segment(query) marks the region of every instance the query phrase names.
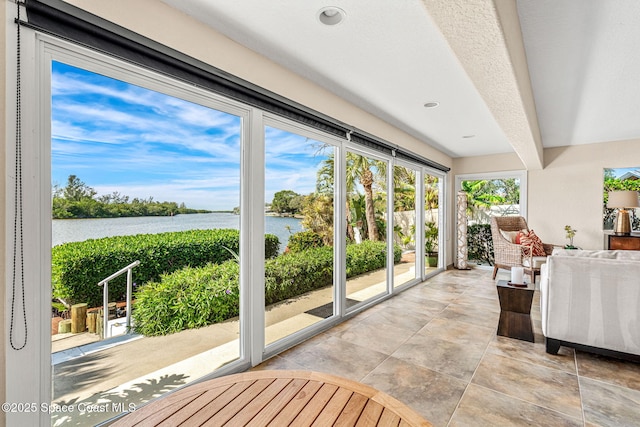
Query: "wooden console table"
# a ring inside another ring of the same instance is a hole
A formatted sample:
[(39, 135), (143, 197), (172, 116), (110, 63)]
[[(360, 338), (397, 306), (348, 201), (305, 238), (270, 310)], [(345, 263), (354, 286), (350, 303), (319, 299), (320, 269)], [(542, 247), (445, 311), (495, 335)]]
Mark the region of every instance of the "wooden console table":
[(112, 426), (175, 426), (179, 425), (200, 426), (243, 426), (247, 425), (258, 426), (317, 426), (433, 426), (429, 422), (405, 405), (392, 397), (369, 386), (337, 376), (309, 371), (254, 371), (222, 377), (189, 386), (150, 403), (116, 421)]
[(640, 251), (640, 232), (633, 232), (629, 235), (623, 235), (611, 233), (607, 233), (605, 242), (606, 244), (606, 249), (613, 250), (636, 250)]
[(497, 333), (497, 335), (509, 337), (527, 341), (534, 342), (534, 334), (530, 314), (534, 292), (534, 284), (530, 284), (526, 287), (518, 287), (510, 286), (506, 280), (499, 280), (497, 284), (497, 290), (501, 309)]

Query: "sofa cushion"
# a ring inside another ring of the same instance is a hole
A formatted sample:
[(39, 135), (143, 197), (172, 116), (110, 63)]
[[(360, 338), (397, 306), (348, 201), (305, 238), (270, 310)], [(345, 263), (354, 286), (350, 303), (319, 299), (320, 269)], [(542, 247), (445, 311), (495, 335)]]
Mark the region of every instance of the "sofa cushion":
[(617, 250), (612, 252), (616, 252), (616, 259), (620, 260), (639, 261), (640, 261), (640, 251), (622, 250)]
[(616, 250), (569, 250), (558, 248), (554, 248), (552, 255), (555, 256), (581, 257), (586, 258), (613, 259), (635, 261), (640, 261), (640, 251)]
[(571, 250), (558, 248), (553, 248), (552, 256), (584, 257), (588, 258), (611, 259), (616, 259), (616, 251), (600, 250)]
[(517, 244), (521, 244), (521, 243), (520, 239), (523, 234), (527, 234), (529, 230), (525, 229), (512, 231), (502, 230), (501, 228), (500, 232), (503, 237), (504, 238), (511, 243)]
[(512, 231), (500, 230), (499, 229), (500, 233), (504, 239), (511, 243), (515, 243), (516, 237), (518, 233), (518, 231)]

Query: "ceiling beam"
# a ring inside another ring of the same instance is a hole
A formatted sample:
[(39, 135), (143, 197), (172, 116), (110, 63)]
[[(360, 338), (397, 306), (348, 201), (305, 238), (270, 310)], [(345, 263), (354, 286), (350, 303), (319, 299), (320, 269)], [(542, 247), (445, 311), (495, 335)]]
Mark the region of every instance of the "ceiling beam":
[(518, 15), (515, 0), (422, 0), (427, 11), (441, 31), (490, 110), (526, 169), (536, 170), (544, 168), (543, 150)]

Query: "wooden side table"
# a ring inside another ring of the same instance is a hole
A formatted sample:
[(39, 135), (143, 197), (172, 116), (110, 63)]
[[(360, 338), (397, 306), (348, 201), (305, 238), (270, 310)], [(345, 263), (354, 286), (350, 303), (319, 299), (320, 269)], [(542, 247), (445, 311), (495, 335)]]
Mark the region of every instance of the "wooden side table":
[(534, 336), (532, 322), (530, 315), (534, 292), (535, 285), (530, 283), (527, 287), (516, 287), (508, 285), (508, 281), (504, 280), (499, 280), (497, 284), (497, 290), (501, 309), (497, 333), (497, 335), (509, 337), (527, 341), (534, 342)]
[(627, 235), (618, 235), (613, 233), (609, 233), (605, 234), (606, 238), (606, 249), (613, 250), (640, 250), (640, 232), (633, 232)]

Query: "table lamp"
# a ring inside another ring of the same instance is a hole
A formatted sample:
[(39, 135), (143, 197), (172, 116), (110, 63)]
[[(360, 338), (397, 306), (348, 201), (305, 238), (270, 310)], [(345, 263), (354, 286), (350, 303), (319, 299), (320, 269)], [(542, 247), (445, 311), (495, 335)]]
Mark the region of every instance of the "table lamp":
[(631, 226), (628, 208), (633, 208), (640, 207), (637, 191), (612, 191), (608, 193), (608, 197), (607, 208), (617, 208), (618, 211), (614, 226), (614, 232), (617, 234), (630, 234), (631, 230)]

